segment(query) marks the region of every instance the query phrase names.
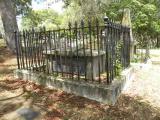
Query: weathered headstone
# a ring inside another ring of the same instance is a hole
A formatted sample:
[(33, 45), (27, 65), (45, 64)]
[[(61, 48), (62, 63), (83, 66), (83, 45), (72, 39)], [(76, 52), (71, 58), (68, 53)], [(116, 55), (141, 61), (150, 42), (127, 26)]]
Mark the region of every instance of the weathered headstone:
[(130, 49), (130, 57), (132, 60), (134, 53), (135, 40), (133, 38), (132, 29), (131, 17), (130, 13), (130, 9), (129, 8), (125, 8), (123, 12), (122, 26), (123, 25), (131, 28), (130, 31), (130, 43), (131, 41), (130, 46), (131, 44)]

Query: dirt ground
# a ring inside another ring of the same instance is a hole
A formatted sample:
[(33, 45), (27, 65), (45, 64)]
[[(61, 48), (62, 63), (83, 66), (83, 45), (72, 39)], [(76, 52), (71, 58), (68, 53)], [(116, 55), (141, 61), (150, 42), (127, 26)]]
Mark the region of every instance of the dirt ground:
[(160, 120), (160, 88), (159, 90), (160, 82), (160, 76), (159, 74), (160, 66), (157, 65), (152, 67), (151, 69), (147, 71), (142, 69), (139, 67), (136, 68), (136, 76), (131, 85), (119, 98), (117, 102), (114, 106), (101, 104), (95, 101), (90, 100), (85, 98), (66, 93), (62, 91), (58, 90), (51, 90), (35, 84), (33, 83), (13, 78), (13, 72), (16, 68), (16, 60), (15, 56), (10, 53), (5, 46), (6, 45), (1, 45), (0, 48), (0, 120)]

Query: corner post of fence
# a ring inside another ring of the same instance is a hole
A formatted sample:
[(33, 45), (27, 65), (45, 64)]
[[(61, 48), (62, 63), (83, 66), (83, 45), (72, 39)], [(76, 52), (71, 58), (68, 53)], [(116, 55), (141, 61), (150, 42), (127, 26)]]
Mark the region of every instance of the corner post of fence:
[(105, 52), (106, 56), (105, 68), (107, 79), (107, 81), (106, 81), (108, 85), (110, 82), (110, 76), (109, 63), (110, 65), (109, 56), (109, 48), (108, 39), (108, 35), (107, 35), (109, 31), (108, 32), (109, 28), (108, 30), (109, 26), (110, 22), (109, 23), (109, 18), (106, 16), (103, 18), (105, 27), (104, 33), (105, 31), (104, 36), (105, 47), (106, 51), (105, 49), (106, 54)]
[(70, 54), (71, 52), (70, 56), (71, 60), (70, 64), (71, 68), (71, 78), (73, 81), (74, 77), (74, 73), (73, 66), (74, 68), (73, 63), (73, 55), (72, 42), (73, 42), (72, 35), (72, 26), (71, 22), (68, 23), (69, 35), (69, 44)]
[[(131, 43), (132, 45), (131, 40), (130, 34), (132, 33), (130, 33), (131, 29), (130, 27), (127, 27), (127, 32), (129, 37), (128, 40), (128, 52), (129, 50), (128, 55), (128, 59), (127, 63), (128, 61), (127, 66), (131, 65), (130, 64), (130, 62), (132, 58), (131, 57), (131, 53), (132, 55), (131, 50), (131, 46), (132, 48)], [(133, 55), (134, 53), (134, 46), (133, 48)]]
[(16, 53), (17, 61), (18, 69), (20, 69), (19, 56), (18, 44), (17, 35), (18, 32), (16, 30), (14, 31), (15, 39), (15, 44), (16, 48), (14, 49), (16, 49)]

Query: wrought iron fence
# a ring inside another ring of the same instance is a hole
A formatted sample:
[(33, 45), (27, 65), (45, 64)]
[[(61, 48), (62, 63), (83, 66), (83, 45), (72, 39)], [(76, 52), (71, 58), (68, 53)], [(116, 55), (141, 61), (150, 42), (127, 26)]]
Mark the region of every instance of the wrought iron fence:
[(52, 30), (46, 31), (45, 28), (41, 29), (37, 32), (35, 29), (23, 31), (19, 31), (15, 32), (15, 34), (18, 69), (24, 69), (34, 71), (41, 72), (65, 79), (92, 81), (93, 82), (105, 83), (107, 84), (111, 83), (115, 76), (119, 75), (120, 71), (130, 65), (130, 28), (111, 22), (106, 18), (104, 20), (104, 24), (100, 25), (97, 19), (94, 25), (89, 21), (86, 25), (82, 20), (79, 26), (76, 21), (73, 26), (70, 22), (69, 27), (66, 29)]

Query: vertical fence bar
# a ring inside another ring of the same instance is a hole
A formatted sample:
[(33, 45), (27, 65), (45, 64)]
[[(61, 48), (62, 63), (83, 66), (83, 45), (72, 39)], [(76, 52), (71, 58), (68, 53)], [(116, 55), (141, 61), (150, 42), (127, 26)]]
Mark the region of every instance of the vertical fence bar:
[(62, 49), (63, 45), (63, 40), (61, 38), (61, 30), (59, 28), (58, 33), (58, 41), (60, 44), (58, 52), (60, 52), (58, 54), (60, 62), (60, 72), (63, 77), (63, 69), (62, 56), (62, 51), (63, 47)]
[(116, 24), (115, 22), (113, 28), (114, 26), (113, 34), (114, 32), (113, 37), (113, 80), (115, 76), (115, 74), (116, 60), (115, 51), (116, 45), (115, 47), (116, 37)]
[[(66, 53), (66, 60), (69, 60), (67, 59), (71, 57), (69, 57), (70, 51), (70, 46), (69, 48), (70, 43), (69, 36), (69, 29), (67, 29), (66, 32), (67, 36), (66, 37), (66, 51), (65, 49)], [(70, 63), (66, 61), (66, 66), (67, 64), (66, 68), (67, 67), (66, 69), (67, 73), (67, 77), (70, 78), (70, 68), (69, 70), (70, 66)], [(68, 66), (69, 66), (69, 67), (68, 68)]]
[(18, 40), (17, 40), (19, 48), (19, 55), (20, 65), (20, 69), (23, 69), (22, 58), (22, 53), (21, 44), (20, 31), (17, 31), (17, 36)]
[(107, 32), (108, 38), (108, 42), (107, 40), (108, 46), (108, 69), (107, 67), (108, 71), (109, 79), (109, 84), (111, 81), (111, 33), (112, 27), (111, 26), (111, 22), (109, 22), (108, 29), (108, 34)]
[(27, 55), (26, 42), (27, 42), (26, 39), (26, 33), (23, 29), (23, 36), (24, 48), (25, 60), (25, 65), (26, 67), (24, 68), (28, 70), (28, 64), (27, 60), (28, 56)]
[(123, 34), (122, 39), (123, 43), (122, 50), (122, 60), (123, 70), (125, 67), (125, 52), (126, 48), (125, 39), (125, 27), (122, 26), (122, 33), (123, 31), (122, 36)]
[(40, 31), (38, 31), (37, 34), (37, 41), (38, 45), (37, 52), (37, 59), (39, 70), (38, 70), (39, 72), (42, 66), (40, 64), (40, 55), (41, 51), (40, 50), (41, 46), (40, 41)]
[(49, 73), (51, 74), (53, 72), (52, 69), (53, 65), (52, 54), (52, 50), (51, 37), (51, 31), (48, 31), (48, 36), (49, 50)]
[(39, 41), (40, 45), (39, 54), (40, 64), (42, 67), (43, 68), (39, 70), (42, 72), (44, 68), (43, 59), (43, 43), (42, 32), (42, 28), (40, 28), (39, 35)]
[(112, 26), (111, 39), (111, 67), (112, 65), (111, 70), (111, 82), (113, 80), (114, 76), (114, 34), (115, 36), (114, 32), (114, 28), (115, 30), (114, 25), (114, 19), (112, 22)]
[(73, 45), (72, 40), (72, 33), (71, 28), (71, 24), (70, 21), (68, 27), (69, 25), (69, 40), (70, 46), (69, 44), (70, 48), (70, 52), (71, 52), (70, 56), (71, 60), (70, 64), (71, 70), (71, 76), (73, 81), (73, 73), (74, 75), (73, 70), (73, 56), (72, 43)]
[(117, 38), (116, 33), (117, 28), (116, 27), (116, 23), (114, 23), (114, 34), (113, 38), (114, 36), (113, 47), (113, 54), (114, 52), (113, 56), (113, 60), (114, 58), (113, 63), (113, 74), (115, 78), (116, 74), (116, 72), (115, 74), (116, 70), (116, 36)]
[[(91, 68), (89, 72), (90, 76), (89, 74), (89, 78), (91, 75), (91, 80), (94, 81), (93, 74), (93, 54), (92, 43), (93, 45), (92, 36), (92, 30), (91, 21), (88, 21), (89, 33), (89, 45), (90, 49), (89, 47), (90, 51), (90, 56), (91, 54), (90, 59), (91, 64), (90, 62)], [(90, 75), (90, 73), (91, 73), (91, 74)]]
[(46, 70), (45, 71), (48, 75), (49, 73), (48, 67), (49, 69), (48, 60), (48, 51), (47, 46), (48, 48), (47, 44), (48, 40), (47, 42), (47, 32), (45, 27), (43, 27), (44, 33), (44, 41), (45, 45), (44, 43), (45, 49), (45, 56)]
[(37, 32), (35, 31), (34, 44), (34, 65), (35, 63), (34, 67), (35, 65), (35, 71), (37, 71)]
[(31, 34), (31, 39), (30, 43), (31, 47), (30, 45), (31, 49), (30, 53), (31, 51), (31, 67), (32, 71), (34, 67), (33, 58), (33, 50), (34, 44), (33, 46), (34, 34), (34, 29), (32, 27)]
[(31, 43), (32, 35), (30, 30), (27, 31), (28, 35), (28, 49), (29, 63), (29, 69), (31, 70), (32, 67), (31, 62), (32, 55), (31, 50)]
[(107, 80), (107, 84), (111, 83), (110, 82), (110, 81), (109, 78), (110, 80), (109, 75), (109, 58), (108, 60), (109, 56), (109, 50), (108, 52), (109, 48), (109, 42), (108, 44), (109, 35), (108, 37), (109, 27), (109, 21), (108, 17), (104, 17), (105, 31), (105, 38), (104, 39), (106, 40), (104, 40), (106, 44), (105, 43), (106, 47), (106, 51), (105, 49), (106, 55), (105, 65)]
[(30, 69), (30, 61), (29, 56), (30, 58), (29, 51), (29, 34), (27, 30), (25, 31), (26, 35), (26, 46), (27, 50), (26, 48), (27, 56), (28, 68), (29, 71)]
[(19, 32), (19, 34), (20, 40), (19, 38), (20, 43), (21, 53), (22, 67), (24, 70), (25, 68), (24, 57), (23, 50), (24, 52), (23, 47), (22, 34), (22, 32)]
[(119, 63), (121, 66), (122, 68), (122, 60), (121, 56), (122, 54), (123, 40), (121, 39), (123, 39), (122, 35), (123, 37), (123, 32), (122, 25), (119, 24), (118, 27), (118, 41), (116, 42), (120, 43), (120, 47), (117, 49), (119, 50), (118, 53), (118, 57)]
[(53, 59), (55, 59), (54, 56), (55, 55), (54, 50), (55, 50), (54, 47), (54, 38), (53, 40), (54, 34), (53, 33), (55, 32), (51, 31), (50, 34), (50, 38), (51, 46), (50, 44), (51, 50), (51, 69), (53, 76), (55, 72), (54, 70), (54, 66)]
[(54, 63), (54, 67), (56, 74), (57, 77), (59, 75), (58, 68), (56, 68), (57, 66), (56, 65), (58, 60), (57, 55), (57, 50), (58, 48), (57, 43), (58, 45), (57, 41), (58, 43), (57, 38), (57, 34), (55, 30), (54, 33), (54, 56), (55, 62)]
[(96, 50), (96, 38), (95, 40), (96, 36), (96, 31), (97, 25), (96, 27), (96, 22), (95, 20), (95, 25), (94, 25), (92, 30), (93, 40), (91, 41), (93, 41), (92, 45), (92, 49), (95, 50)]
[(85, 82), (87, 79), (87, 69), (86, 71), (87, 66), (86, 68), (87, 64), (86, 54), (86, 50), (85, 43), (86, 45), (85, 41), (84, 30), (84, 22), (85, 21), (81, 20), (81, 28), (82, 34), (83, 48), (83, 53), (85, 60), (84, 59), (85, 64), (84, 62), (84, 70), (85, 68), (84, 72), (85, 71), (84, 75), (85, 77)]
[(78, 36), (76, 35), (78, 35), (77, 22), (75, 22), (75, 33), (76, 47), (76, 57), (77, 67), (76, 65), (77, 69), (76, 67), (77, 70), (78, 80), (80, 80), (80, 76), (79, 65), (79, 53), (78, 55), (79, 50), (78, 52), (79, 47), (78, 40)]
[(35, 62), (36, 72), (39, 68), (38, 67), (38, 32), (36, 30), (35, 35), (35, 61), (36, 63)]
[[(67, 46), (68, 40), (67, 42), (68, 36), (67, 34), (66, 36), (66, 29), (64, 29), (63, 32), (64, 46), (63, 50), (64, 62), (64, 66), (65, 64), (64, 68), (65, 78), (67, 75)], [(66, 40), (66, 38), (67, 38), (67, 39)]]
[(117, 76), (118, 72), (117, 65), (118, 67), (118, 46), (117, 45), (119, 40), (118, 31), (119, 33), (119, 28), (117, 24), (116, 25), (116, 29), (115, 33), (116, 31), (115, 35), (116, 33), (115, 46), (115, 76)]
[(109, 65), (111, 66), (109, 67), (110, 69), (110, 83), (113, 79), (113, 33), (114, 35), (113, 31), (114, 29), (113, 22), (110, 22), (110, 36), (109, 43), (109, 47), (110, 53), (109, 51), (110, 56), (109, 54), (110, 60), (109, 59), (110, 63)]
[(15, 40), (16, 52), (17, 61), (18, 69), (20, 69), (19, 54), (19, 48), (17, 36), (17, 31), (14, 31), (15, 36)]
[[(97, 42), (98, 56), (98, 80), (100, 84), (101, 80), (101, 64), (103, 63), (100, 63), (100, 59), (102, 59), (103, 59), (103, 55), (100, 54), (100, 45), (99, 32), (99, 22), (97, 18), (96, 21), (96, 28)], [(101, 58), (101, 57), (102, 57), (102, 58)]]
[(35, 30), (33, 27), (32, 29), (33, 34), (32, 39), (32, 54), (33, 58), (32, 56), (33, 61), (33, 65), (32, 65), (34, 72), (36, 69), (36, 58), (35, 51), (36, 53), (35, 48), (36, 45), (35, 40), (36, 36), (34, 35), (36, 35)]

